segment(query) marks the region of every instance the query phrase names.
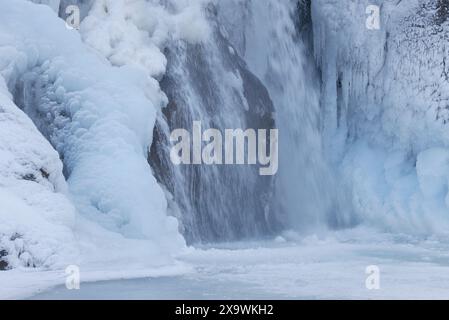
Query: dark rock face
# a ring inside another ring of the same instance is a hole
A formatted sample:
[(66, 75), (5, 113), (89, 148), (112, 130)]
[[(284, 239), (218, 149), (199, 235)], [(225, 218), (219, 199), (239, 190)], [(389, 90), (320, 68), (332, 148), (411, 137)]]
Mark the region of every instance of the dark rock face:
[(449, 17), (449, 0), (437, 0), (436, 20), (437, 24), (441, 25), (442, 23), (446, 22), (448, 17)]
[(294, 17), (293, 18), (298, 31), (300, 33), (307, 31), (310, 31), (312, 22), (311, 7), (311, 0), (298, 0), (296, 7), (296, 16)]
[(0, 250), (0, 271), (4, 271), (8, 269), (8, 264), (6, 260), (6, 257), (8, 254), (6, 250)]
[(274, 177), (259, 176), (259, 166), (223, 165), (194, 165), (174, 166), (170, 159), (170, 134), (174, 129), (183, 128), (192, 133), (192, 121), (201, 121), (204, 130), (210, 128), (219, 129), (223, 134), (225, 129), (274, 129), (273, 106), (266, 88), (249, 70), (216, 24), (209, 42), (201, 44), (189, 44), (181, 41), (167, 47), (168, 69), (160, 84), (169, 99), (169, 104), (163, 111), (158, 120), (149, 157), (149, 161), (158, 180), (174, 198), (172, 205), (176, 207), (178, 213), (174, 213), (181, 222), (182, 230), (188, 242), (207, 242), (235, 240), (267, 235), (277, 230), (280, 226), (270, 207)]
[(67, 17), (66, 8), (71, 5), (76, 5), (79, 7), (80, 11), (80, 17), (82, 21), (86, 16), (87, 16), (89, 11), (92, 6), (93, 2), (93, 0), (61, 0), (59, 8), (59, 16), (64, 19)]

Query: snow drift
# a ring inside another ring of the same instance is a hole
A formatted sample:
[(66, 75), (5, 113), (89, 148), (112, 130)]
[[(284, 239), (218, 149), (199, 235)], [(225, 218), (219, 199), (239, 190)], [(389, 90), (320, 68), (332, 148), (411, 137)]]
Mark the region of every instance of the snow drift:
[[(70, 256), (61, 252), (70, 251), (74, 229), (84, 224), (84, 218), (97, 224), (95, 235), (88, 229), (94, 243), (100, 245), (102, 237), (116, 241), (111, 247), (119, 246), (127, 239), (142, 239), (142, 250), (130, 248), (112, 254), (126, 256), (133, 252), (154, 259), (154, 264), (161, 264), (184, 245), (176, 220), (166, 215), (167, 204), (163, 193), (152, 174), (146, 159), (157, 111), (164, 101), (154, 94), (159, 87), (141, 71), (132, 67), (113, 68), (83, 44), (78, 33), (65, 28), (64, 23), (47, 7), (23, 1), (13, 1), (2, 4), (0, 36), (0, 71), (2, 82), (2, 182), (2, 198), (12, 198), (1, 207), (1, 218), (10, 221), (0, 224), (0, 233), (8, 242), (1, 241), (3, 254), (13, 267), (15, 259), (24, 260), (26, 265), (46, 266), (54, 264), (58, 255), (66, 264)], [(42, 136), (49, 140), (63, 161), (69, 191), (67, 194), (61, 164), (56, 153)], [(75, 211), (71, 202), (82, 217), (80, 224), (74, 224)], [(21, 111), (17, 107), (21, 109), (33, 120), (41, 135)]]

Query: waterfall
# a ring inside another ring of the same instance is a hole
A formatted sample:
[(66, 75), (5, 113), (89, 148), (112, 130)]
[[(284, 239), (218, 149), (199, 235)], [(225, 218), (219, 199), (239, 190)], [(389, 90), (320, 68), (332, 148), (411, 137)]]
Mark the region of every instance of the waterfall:
[[(262, 81), (267, 88), (274, 104), (275, 112), (275, 120), (279, 129), (280, 152), (279, 171), (275, 187), (274, 210), (287, 219), (287, 227), (303, 232), (308, 230), (317, 231), (329, 227), (339, 227), (350, 222), (349, 211), (343, 210), (344, 198), (343, 193), (338, 193), (340, 188), (324, 156), (323, 133), (326, 129), (322, 115), (323, 109), (320, 105), (320, 81), (318, 73), (314, 68), (314, 64), (309, 43), (311, 31), (310, 10), (310, 1), (294, 1), (290, 0), (276, 1), (267, 0), (261, 1), (236, 1), (246, 10), (240, 32), (233, 32), (233, 39), (249, 67)], [(223, 10), (222, 21), (235, 30), (237, 23), (232, 11)], [(228, 5), (223, 3), (224, 8)]]
[[(209, 42), (201, 45), (190, 45), (181, 41), (169, 46), (165, 52), (168, 59), (168, 69), (161, 83), (162, 90), (167, 94), (170, 102), (160, 115), (150, 158), (150, 162), (158, 179), (173, 197), (171, 204), (172, 212), (182, 222), (183, 232), (189, 241), (207, 241), (232, 240), (258, 236), (266, 236), (282, 229), (290, 229), (300, 232), (318, 232), (325, 229), (341, 227), (350, 223), (350, 211), (343, 210), (343, 195), (324, 156), (322, 135), (324, 130), (321, 116), (319, 75), (315, 69), (307, 35), (311, 33), (310, 4), (306, 1), (247, 1), (234, 0), (219, 3), (215, 6), (210, 5), (208, 10), (209, 20), (214, 27), (214, 33)], [(275, 124), (279, 131), (279, 173), (275, 178), (259, 177), (253, 168), (188, 166), (176, 167), (169, 163), (169, 135), (172, 129), (185, 128), (190, 131), (194, 120), (200, 120), (209, 128), (270, 128)]]
[(169, 99), (168, 105), (159, 116), (149, 159), (155, 175), (173, 198), (171, 205), (172, 212), (181, 222), (183, 234), (189, 242), (208, 242), (233, 240), (265, 236), (279, 229), (280, 223), (271, 207), (274, 179), (270, 176), (260, 176), (258, 166), (236, 166), (232, 165), (212, 166), (199, 165), (175, 166), (170, 162), (170, 132), (181, 127), (192, 133), (192, 121), (201, 121), (203, 129), (214, 128), (222, 131), (226, 129), (271, 129), (275, 127), (272, 102), (266, 89), (258, 79), (248, 70), (246, 64), (238, 55), (236, 50), (228, 41), (225, 34), (216, 21), (216, 10), (214, 6), (210, 6), (207, 11), (213, 31), (209, 41), (201, 44), (190, 44), (184, 41), (177, 41), (169, 45), (165, 51), (168, 62), (167, 70), (161, 82), (161, 87)]

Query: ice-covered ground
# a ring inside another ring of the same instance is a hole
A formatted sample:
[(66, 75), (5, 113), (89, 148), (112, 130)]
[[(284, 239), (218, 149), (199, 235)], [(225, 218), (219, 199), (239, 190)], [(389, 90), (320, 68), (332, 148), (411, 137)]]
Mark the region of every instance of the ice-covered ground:
[[(135, 279), (92, 282), (82, 282), (79, 290), (67, 290), (63, 284), (64, 275), (46, 274), (29, 274), (26, 283), (32, 281), (41, 284), (41, 288), (59, 283), (60, 285), (31, 296), (32, 299), (235, 299), (431, 299), (449, 299), (449, 243), (443, 239), (421, 238), (397, 235), (381, 234), (364, 228), (330, 234), (324, 237), (311, 237), (296, 240), (294, 235), (287, 235), (284, 240), (224, 245), (193, 250), (180, 257), (180, 261), (191, 267), (182, 273), (161, 274), (148, 274), (140, 273), (128, 274), (128, 278)], [(366, 289), (366, 268), (373, 265), (379, 266), (380, 272), (380, 290), (370, 290)], [(9, 297), (25, 297), (26, 293), (19, 283), (12, 282)], [(94, 279), (91, 272), (81, 270), (81, 279), (87, 281)], [(95, 274), (98, 279), (109, 277), (107, 272)], [(3, 282), (1, 290), (5, 290)]]

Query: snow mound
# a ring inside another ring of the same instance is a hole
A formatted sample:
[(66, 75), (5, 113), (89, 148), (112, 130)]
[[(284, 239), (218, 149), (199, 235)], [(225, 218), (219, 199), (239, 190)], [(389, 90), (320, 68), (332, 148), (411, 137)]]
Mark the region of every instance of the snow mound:
[(76, 259), (77, 251), (72, 231), (75, 221), (75, 210), (66, 196), (67, 187), (62, 172), (62, 164), (56, 152), (39, 132), (31, 121), (13, 102), (2, 77), (0, 77), (0, 204), (0, 261), (3, 260), (4, 268), (27, 267), (47, 268), (60, 266)]
[(209, 32), (209, 26), (203, 14), (203, 7), (206, 1), (200, 0), (148, 1), (141, 0), (135, 1), (113, 0), (104, 0), (94, 2), (89, 14), (83, 22), (80, 31), (85, 42), (105, 57), (115, 66), (131, 65), (140, 67), (152, 77), (160, 78), (165, 72), (167, 61), (162, 51), (168, 40), (182, 39), (195, 43), (207, 39)]
[[(13, 244), (22, 239), (36, 263), (31, 261), (26, 254), (15, 254), (26, 265), (56, 265), (56, 255), (72, 255), (73, 234), (77, 234), (79, 247), (92, 255), (87, 260), (96, 256), (98, 260), (113, 255), (127, 262), (131, 257), (159, 264), (184, 247), (184, 241), (179, 233), (176, 219), (166, 216), (166, 202), (164, 194), (153, 176), (147, 161), (147, 156), (157, 111), (166, 102), (157, 84), (139, 69), (132, 66), (114, 68), (105, 60), (84, 45), (77, 31), (67, 29), (50, 8), (21, 0), (2, 5), (0, 35), (1, 131), (0, 156), (1, 198), (6, 200), (0, 211), (0, 229), (1, 243), (10, 253)], [(63, 161), (68, 184), (67, 191), (58, 154)], [(42, 134), (38, 132), (32, 123), (17, 106), (29, 116)], [(75, 220), (75, 211), (68, 197), (81, 215)], [(16, 252), (24, 251), (20, 245), (16, 245)], [(116, 242), (113, 246), (106, 243), (112, 239)], [(54, 151), (43, 135), (59, 153)]]

